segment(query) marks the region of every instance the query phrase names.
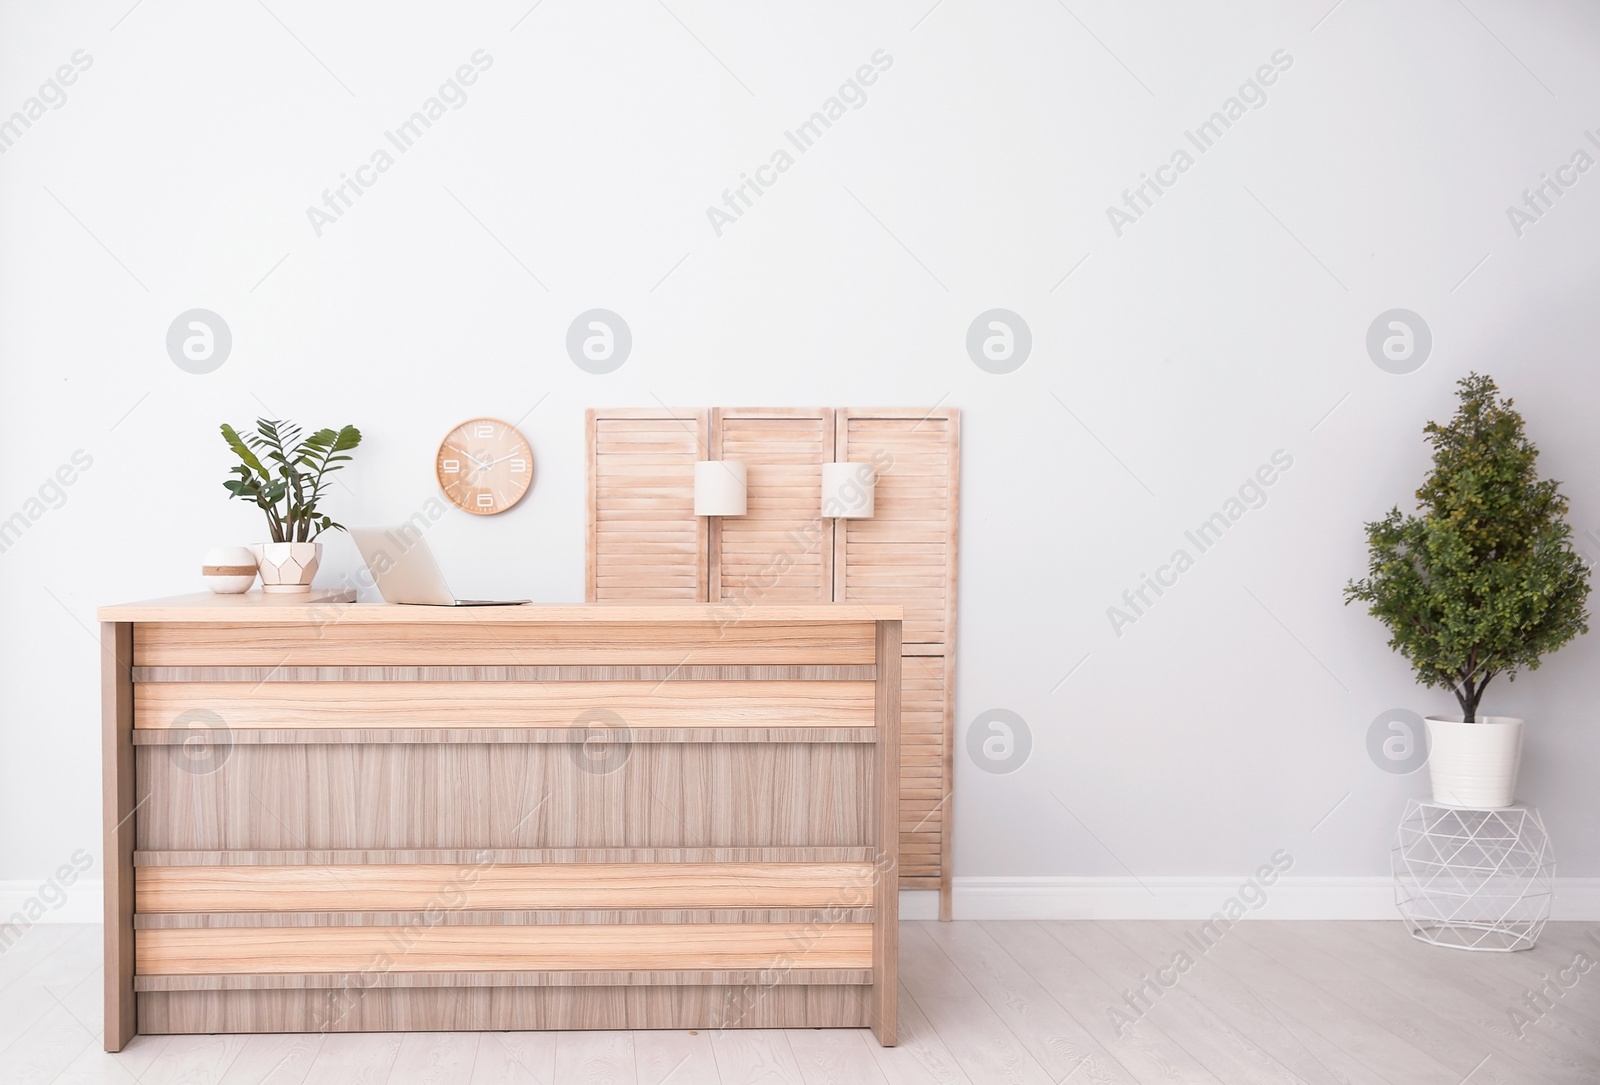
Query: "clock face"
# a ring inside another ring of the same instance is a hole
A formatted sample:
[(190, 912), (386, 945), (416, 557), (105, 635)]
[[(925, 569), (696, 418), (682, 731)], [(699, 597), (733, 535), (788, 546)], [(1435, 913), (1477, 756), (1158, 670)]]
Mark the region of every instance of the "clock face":
[(533, 461), (531, 449), (525, 438), (511, 425), (500, 420), (481, 418), (463, 423), (446, 436), (439, 449), (436, 462), (436, 474), (442, 490), (453, 503), (467, 512), (479, 515), (490, 515), (505, 511), (517, 503), (529, 490), (533, 477)]

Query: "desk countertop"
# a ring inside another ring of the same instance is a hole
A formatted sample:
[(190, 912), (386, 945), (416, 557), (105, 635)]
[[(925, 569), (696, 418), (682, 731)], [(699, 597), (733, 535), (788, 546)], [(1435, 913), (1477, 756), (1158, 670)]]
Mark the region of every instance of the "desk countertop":
[(346, 589), (316, 589), (306, 594), (267, 594), (257, 591), (234, 595), (200, 593), (101, 607), (97, 619), (103, 622), (256, 623), (260, 622), (421, 623), (507, 623), (666, 622), (673, 623), (897, 621), (904, 617), (901, 606), (846, 604), (744, 606), (737, 603), (644, 605), (624, 604), (583, 604), (458, 607), (355, 603), (353, 591)]

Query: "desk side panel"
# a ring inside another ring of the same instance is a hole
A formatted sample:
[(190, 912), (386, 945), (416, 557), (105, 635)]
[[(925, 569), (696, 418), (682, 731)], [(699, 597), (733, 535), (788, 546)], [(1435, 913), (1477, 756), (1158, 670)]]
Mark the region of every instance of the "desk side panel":
[(133, 730), (135, 719), (132, 673), (134, 635), (131, 623), (101, 623), (103, 783), (104, 945), (104, 1049), (119, 1052), (136, 1034), (134, 938), (135, 883), (134, 876), (136, 780)]

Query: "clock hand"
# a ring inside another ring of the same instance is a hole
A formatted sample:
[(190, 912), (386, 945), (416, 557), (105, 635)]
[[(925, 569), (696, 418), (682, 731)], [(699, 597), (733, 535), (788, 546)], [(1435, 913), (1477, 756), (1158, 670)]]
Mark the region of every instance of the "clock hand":
[(514, 452), (500, 458), (481, 465), (482, 469), (487, 469), (507, 460), (520, 457), (522, 453)]
[(480, 470), (485, 469), (493, 464), (481, 462), (471, 454), (453, 445), (446, 444), (446, 447), (457, 452), (476, 467)]

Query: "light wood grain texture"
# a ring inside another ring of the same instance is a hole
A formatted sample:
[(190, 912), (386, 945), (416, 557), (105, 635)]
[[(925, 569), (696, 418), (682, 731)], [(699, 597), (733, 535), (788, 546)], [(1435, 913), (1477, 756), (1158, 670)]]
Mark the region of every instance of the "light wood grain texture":
[[(1128, 983), (1120, 974), (1103, 979), (1040, 924), (1011, 922), (982, 923), (982, 929), (1058, 1003), (1141, 1083), (1176, 1085), (1224, 1085), (1154, 1022), (1142, 1021), (1137, 1028), (1120, 1030), (1105, 1012), (1085, 1012), (1097, 999), (1104, 1008), (1122, 1006), (1123, 994), (1112, 983)], [(953, 923), (952, 928), (963, 928), (969, 924)], [(936, 938), (936, 944), (943, 946), (945, 940)]]
[(270, 594), (257, 590), (239, 594), (217, 594), (209, 591), (100, 607), (97, 613), (100, 622), (190, 621), (206, 622), (215, 621), (287, 622), (291, 623), (324, 622), (349, 613), (357, 597), (355, 589), (313, 588), (305, 593)]
[(745, 985), (764, 989), (785, 986), (846, 986), (859, 989), (871, 985), (871, 969), (791, 968), (690, 970), (657, 968), (648, 970), (606, 969), (541, 971), (533, 969), (498, 971), (476, 969), (465, 971), (406, 971), (365, 969), (361, 972), (152, 974), (136, 976), (135, 988), (138, 993), (236, 991), (425, 988), (597, 987), (685, 987)]
[[(662, 987), (743, 986), (764, 989), (786, 986), (842, 987), (865, 988), (872, 982), (871, 969), (796, 968), (768, 969), (649, 969), (533, 970), (405, 971), (365, 969), (361, 972), (152, 974), (136, 976), (135, 987), (137, 994), (214, 991), (255, 991), (424, 988), (459, 989), (531, 987)], [(733, 1028), (732, 1023), (723, 1020), (720, 1025)]]
[[(1270, 1054), (1277, 1063), (1302, 1080), (1345, 1081), (1371, 1074), (1375, 1068), (1353, 1050), (1329, 1039), (1320, 1023), (1302, 1021), (1280, 1010), (1252, 983), (1241, 983), (1225, 965), (1236, 958), (1233, 946), (1224, 943), (1207, 956), (1220, 967), (1192, 970), (1185, 978), (1185, 991), (1212, 1008), (1218, 1018)], [(1186, 928), (1178, 923), (1133, 927), (1120, 923), (1108, 927), (1115, 938), (1146, 959), (1171, 958), (1170, 939), (1182, 936)], [(1443, 1067), (1429, 1067), (1430, 1072), (1447, 1077), (1448, 1073)]]
[(556, 1052), (553, 1081), (570, 1082), (574, 1085), (633, 1085), (637, 1082), (634, 1038), (631, 1033), (618, 1031), (587, 1032), (564, 1032), (557, 1035)]
[(714, 458), (747, 463), (747, 515), (715, 518), (710, 524), (709, 599), (744, 606), (790, 602), (832, 602), (833, 521), (821, 516), (821, 464), (830, 460), (834, 436), (834, 411), (826, 408), (714, 408), (711, 413), (710, 447)]
[(240, 622), (210, 605), (207, 619), (135, 622), (132, 651), (148, 681), (133, 686), (133, 792), (147, 797), (135, 821), (137, 899), (134, 998), (139, 1027), (148, 1031), (670, 1027), (728, 1025), (728, 1004), (761, 1002), (738, 1027), (874, 1025), (883, 1043), (894, 1041), (894, 894), (875, 891), (884, 869), (894, 879), (899, 779), (899, 611), (889, 608), (645, 608), (646, 621), (617, 620), (638, 607), (565, 608), (560, 619), (463, 623), (441, 611), (384, 619), (327, 620)]
[(873, 682), (671, 682), (455, 682), (355, 683), (334, 682), (270, 683), (163, 683), (139, 685), (135, 690), (137, 725), (143, 729), (183, 726), (184, 714), (202, 709), (222, 717), (230, 728), (489, 727), (555, 727), (590, 726), (597, 711), (612, 713), (628, 728), (745, 726), (778, 727), (872, 726)]
[[(399, 1052), (402, 1036), (390, 1034), (342, 1038), (344, 1042), (336, 1044), (325, 1043), (303, 1085), (379, 1085), (390, 1080), (390, 1071)], [(162, 1031), (208, 1031), (195, 1029)], [(210, 1031), (255, 1031), (211, 1029)]]
[(888, 1085), (871, 1053), (859, 1034), (842, 1030), (791, 1030), (786, 1034), (804, 1085)]
[(595, 863), (702, 863), (735, 864), (748, 863), (855, 864), (872, 862), (878, 849), (866, 847), (732, 847), (462, 848), (384, 849), (137, 850), (134, 854), (135, 868), (203, 866), (296, 866), (352, 864), (445, 864), (449, 865)]
[(872, 664), (836, 665), (741, 665), (535, 666), (513, 666), (295, 667), (291, 666), (221, 667), (134, 667), (134, 684), (155, 683), (302, 683), (325, 682), (366, 683), (395, 682), (399, 683), (514, 682), (536, 683), (577, 682), (692, 682), (757, 681), (792, 682), (873, 681), (877, 672)]
[(153, 1082), (173, 1082), (214, 1081), (221, 1077), (241, 1054), (247, 1038), (239, 1035), (199, 1035), (176, 1037), (168, 1041), (157, 1058), (153, 1060), (145, 1073), (146, 1080)]
[(635, 1064), (640, 1085), (690, 1085), (697, 1082), (719, 1082), (720, 1074), (708, 1031), (642, 1031), (633, 1033)]
[[(318, 629), (339, 625), (513, 625), (588, 624), (598, 622), (640, 624), (727, 623), (727, 609), (717, 604), (685, 602), (651, 603), (643, 601), (600, 608), (590, 604), (542, 604), (481, 607), (447, 607), (349, 602), (354, 592), (313, 593), (308, 595), (218, 594), (204, 592), (101, 607), (96, 611), (101, 622), (279, 625), (308, 625)], [(882, 606), (776, 604), (758, 608), (751, 618), (771, 622), (807, 622), (821, 620), (870, 621), (882, 617), (901, 617), (899, 611), (886, 612)]]
[(425, 929), (385, 928), (237, 928), (142, 931), (135, 949), (138, 973), (156, 975), (243, 973), (359, 972), (363, 969), (417, 971), (547, 971), (657, 968), (671, 970), (795, 968), (855, 969), (873, 967), (873, 928), (859, 923), (811, 928), (799, 924), (513, 927), (438, 926)]
[(753, 613), (729, 624), (698, 620), (655, 624), (599, 620), (582, 623), (535, 623), (484, 625), (424, 622), (326, 625), (322, 627), (225, 623), (210, 624), (149, 622), (135, 626), (134, 661), (140, 666), (555, 665), (858, 664), (872, 661), (871, 624), (855, 620), (771, 621)]
[[(1360, 1068), (1346, 1071), (1356, 1076), (1369, 1070), (1388, 1081), (1432, 1077), (1443, 1079), (1460, 1078), (1471, 1066), (1457, 1071), (1425, 1054), (1389, 1030), (1387, 1022), (1365, 1018), (1358, 1010), (1321, 989), (1294, 963), (1281, 962), (1242, 939), (1228, 943), (1225, 953), (1215, 954), (1220, 980), (1228, 985), (1223, 997), (1257, 1004), (1270, 1012), (1303, 1043), (1309, 1031), (1341, 1054), (1330, 1056), (1319, 1050), (1331, 1070), (1339, 1065), (1343, 1052), (1357, 1060)], [(1184, 925), (1168, 923), (1151, 925), (1167, 938), (1182, 937)], [(1119, 926), (1125, 942), (1148, 932), (1145, 927)], [(1200, 987), (1203, 998), (1211, 993)]]
[(693, 464), (707, 458), (710, 421), (706, 410), (673, 411), (666, 408), (589, 410), (586, 415), (588, 474), (585, 598), (590, 602), (661, 600), (704, 603), (708, 598), (708, 524), (693, 512)]
[(186, 747), (197, 757), (205, 746), (319, 745), (522, 744), (583, 746), (587, 743), (615, 742), (636, 745), (663, 745), (693, 743), (749, 744), (871, 744), (877, 742), (874, 727), (764, 727), (745, 725), (726, 727), (627, 727), (606, 716), (588, 727), (440, 728), (343, 728), (325, 726), (308, 729), (260, 728), (210, 728), (154, 727), (136, 728), (132, 739), (135, 747)]
[(393, 849), (860, 846), (872, 844), (874, 746), (849, 743), (749, 743), (623, 744), (598, 742), (589, 746), (542, 744), (237, 745), (206, 748), (140, 746), (137, 751), (138, 787), (148, 797), (135, 823), (141, 850)]
[(1070, 1079), (1090, 1085), (1136, 1085), (1136, 1080), (1113, 1053), (1118, 1044), (1105, 1045), (1061, 1007), (1029, 973), (976, 924), (921, 924), (918, 929), (932, 940), (988, 1004), (1053, 1080)]
[(299, 1085), (309, 1074), (313, 1065), (324, 1054), (325, 1037), (303, 1034), (246, 1036), (239, 1054), (218, 1080), (218, 1085)]
[[(1206, 1068), (1232, 1085), (1290, 1085), (1306, 1081), (1283, 1063), (1249, 1031), (1239, 1029), (1220, 1011), (1222, 1007), (1193, 995), (1191, 983), (1177, 982), (1170, 991), (1157, 988), (1153, 979), (1144, 991), (1146, 1010), (1125, 1027), (1138, 1030), (1147, 1021), (1173, 1036), (1182, 1035), (1185, 1049)], [(1171, 951), (1156, 958), (1130, 950), (1114, 933), (1117, 924), (1088, 922), (1066, 928), (1049, 923), (1051, 931), (1061, 930), (1064, 943), (1122, 991), (1131, 991), (1147, 982), (1144, 977), (1173, 962)], [(1123, 1001), (1120, 1012), (1131, 1017), (1140, 1006)], [(1329, 1085), (1333, 1079), (1323, 1073), (1312, 1078), (1312, 1085)], [(1159, 998), (1150, 996), (1150, 991), (1160, 991)]]
[(974, 1085), (902, 983), (899, 1002), (901, 1019), (899, 1043), (893, 1048), (883, 1048), (879, 1045), (867, 1044), (881, 1072), (890, 1085)]
[[(1566, 998), (1554, 1005), (1542, 1028), (1525, 1028), (1519, 1037), (1506, 1009), (1507, 1002), (1519, 1002), (1533, 981), (1545, 982), (1539, 972), (1528, 975), (1525, 953), (1491, 955), (1488, 963), (1469, 969), (1456, 960), (1440, 960), (1443, 954), (1422, 952), (1433, 948), (1410, 937), (1403, 929), (1375, 930), (1376, 923), (1337, 932), (1346, 941), (1367, 942), (1375, 955), (1386, 954), (1396, 963), (1403, 962), (1414, 984), (1449, 988), (1452, 998), (1438, 1000), (1441, 1006), (1452, 1005), (1452, 1012), (1477, 1035), (1498, 1041), (1505, 1046), (1530, 1047), (1542, 1053), (1548, 1066), (1541, 1072), (1564, 1081), (1593, 1080), (1593, 1067), (1588, 1064), (1586, 1049), (1592, 1049), (1594, 1038), (1575, 1033), (1566, 1015), (1571, 1012)], [(1571, 963), (1571, 953), (1562, 953), (1562, 966)], [(1452, 953), (1451, 958), (1467, 955)], [(1333, 940), (1326, 932), (1322, 937)]]
[(137, 911), (159, 913), (424, 910), (444, 904), (458, 911), (517, 909), (739, 908), (869, 907), (874, 901), (873, 870), (868, 864), (682, 864), (428, 865), (249, 866), (144, 868), (139, 871)]
[(659, 666), (593, 667), (133, 667), (133, 685), (156, 682), (227, 682), (259, 685), (263, 682), (755, 682), (871, 682), (877, 678), (877, 668), (868, 663), (821, 666), (778, 664), (767, 666)]
[[(930, 731), (906, 735), (903, 887), (938, 887), (942, 919), (951, 918), (951, 834), (946, 831), (953, 778), (955, 608), (959, 509), (960, 413), (954, 408), (858, 408), (736, 407), (711, 410), (705, 458), (741, 459), (750, 466), (749, 513), (741, 518), (710, 518), (708, 547), (689, 547), (680, 540), (692, 516), (692, 498), (669, 501), (590, 487), (590, 564), (608, 529), (650, 542), (651, 550), (603, 581), (608, 599), (648, 601), (665, 589), (683, 596), (709, 566), (709, 581), (702, 599), (722, 600), (734, 614), (756, 603), (806, 599), (855, 600), (904, 608), (904, 655), (937, 660), (943, 678), (924, 697), (934, 715)], [(675, 411), (619, 412), (603, 460), (616, 470), (625, 462), (643, 476), (658, 480), (664, 465), (663, 428)], [(875, 514), (868, 520), (836, 521), (820, 517), (820, 473), (823, 462), (871, 463), (878, 475)], [(588, 456), (596, 463), (599, 438), (591, 425)]]
[[(1394, 1030), (1405, 1042), (1449, 1068), (1458, 1080), (1466, 1078), (1499, 1085), (1581, 1081), (1564, 1067), (1542, 1057), (1534, 1045), (1476, 1029), (1470, 1020), (1474, 1007), (1455, 992), (1440, 990), (1403, 959), (1378, 962), (1354, 938), (1353, 924), (1245, 923), (1229, 934), (1269, 955), (1289, 961), (1314, 976), (1319, 988), (1344, 1002), (1363, 1017)], [(1600, 1048), (1591, 1048), (1590, 1055), (1600, 1071)], [(1528, 954), (1537, 957), (1546, 950), (1543, 942)], [(1480, 961), (1484, 954), (1453, 954)]]
[[(160, 992), (138, 994), (141, 1030), (155, 1034), (199, 1032), (360, 1032), (537, 1029), (707, 1029), (719, 1027), (729, 1005), (747, 997), (748, 987), (696, 986), (435, 988)], [(739, 1023), (741, 1028), (864, 1028), (865, 1014), (857, 987), (795, 986), (763, 988)]]
[(876, 750), (876, 797), (873, 836), (882, 849), (874, 865), (879, 884), (889, 888), (877, 894), (873, 946), (874, 985), (871, 995), (874, 1033), (882, 1046), (892, 1046), (897, 1042), (898, 1014), (898, 882), (899, 836), (895, 828), (900, 806), (899, 793), (900, 760), (894, 753), (899, 750), (902, 687), (900, 674), (901, 622), (884, 621), (877, 624), (876, 647), (880, 676), (876, 689), (876, 721), (881, 743)]
[(132, 734), (135, 723), (134, 692), (131, 671), (134, 660), (134, 626), (125, 622), (101, 622), (102, 746), (104, 893), (104, 1044), (106, 1051), (120, 1051), (136, 1033), (136, 1009), (133, 991), (134, 938), (133, 923), (135, 882), (133, 859), (135, 845), (136, 777)]
[(479, 1034), (479, 1046), (469, 1085), (553, 1085), (558, 1034), (531, 1032), (515, 1033), (489, 1032)]
[(873, 463), (878, 471), (873, 519), (840, 521), (835, 539), (834, 601), (903, 605), (907, 717), (902, 754), (906, 767), (901, 812), (904, 888), (920, 887), (935, 877), (940, 891), (940, 919), (948, 921), (952, 916), (950, 805), (953, 789), (955, 619), (959, 510), (960, 412), (952, 408), (849, 408), (837, 412), (835, 458), (843, 462)]
[(780, 1031), (745, 1030), (741, 1031), (718, 1030), (712, 1033), (712, 1044), (720, 1074), (726, 1074), (726, 1080), (754, 1085), (769, 1083), (773, 1085), (804, 1085), (786, 1034)]
[(463, 1085), (470, 1079), (480, 1042), (479, 1034), (468, 1032), (411, 1032), (403, 1036), (390, 1072), (390, 1079), (424, 1085)]

